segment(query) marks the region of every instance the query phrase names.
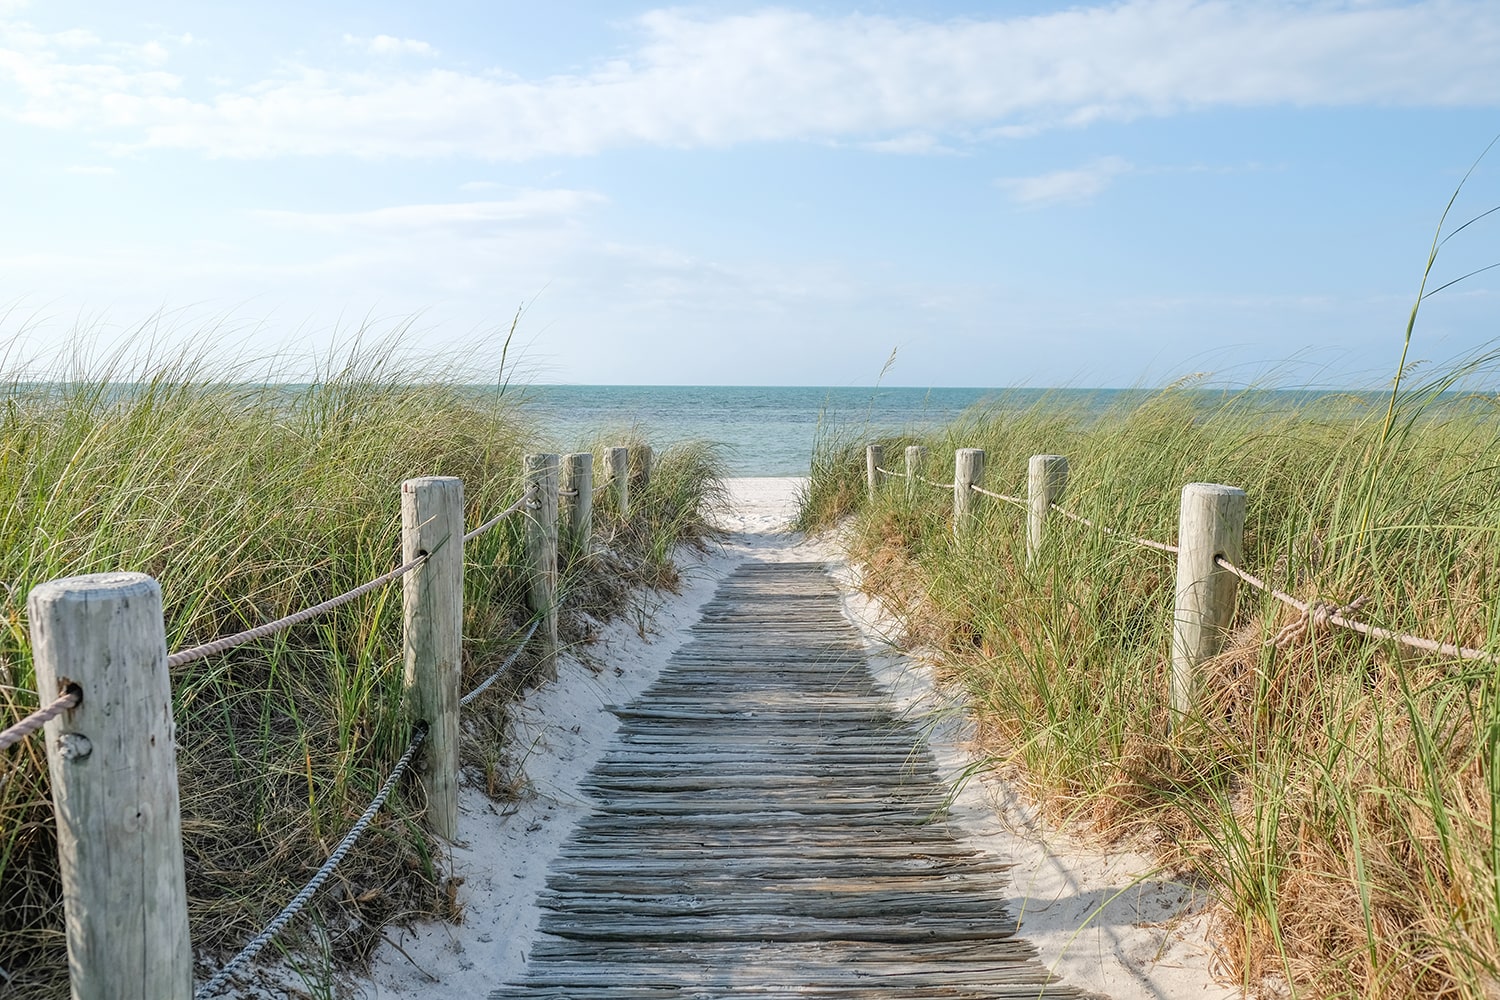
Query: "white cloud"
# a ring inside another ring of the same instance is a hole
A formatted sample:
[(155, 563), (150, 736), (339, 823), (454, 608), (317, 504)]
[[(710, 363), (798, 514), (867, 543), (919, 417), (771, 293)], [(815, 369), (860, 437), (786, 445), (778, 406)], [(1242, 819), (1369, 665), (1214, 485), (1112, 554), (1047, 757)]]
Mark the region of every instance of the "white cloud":
[(1121, 157), (1110, 156), (1100, 158), (1080, 168), (1057, 171), (1030, 177), (1000, 179), (995, 183), (1009, 192), (1013, 200), (1022, 205), (1033, 207), (1063, 203), (1080, 203), (1090, 201), (1109, 187), (1116, 177), (1133, 171), (1132, 165)]
[[(1158, 358), (1203, 360), (1203, 328), (1213, 327), (1226, 347), (1214, 352), (1213, 364), (1291, 356), (1313, 341), (1368, 366), (1370, 333), (1410, 303), (1399, 295), (1377, 301), (1308, 292), (1249, 298), (1232, 290), (1173, 298), (1169, 289), (1071, 298), (985, 278), (970, 282), (912, 277), (903, 268), (775, 255), (774, 259), (712, 259), (672, 246), (620, 245), (588, 225), (590, 198), (540, 191), (520, 195), (500, 205), (406, 205), (366, 212), (267, 214), (262, 233), (214, 230), (209, 238), (159, 245), (144, 231), (126, 245), (89, 244), (69, 253), (0, 245), (0, 273), (62, 323), (62, 334), (42, 333), (41, 346), (62, 344), (72, 314), (90, 316), (101, 300), (126, 324), (190, 301), (196, 314), (230, 314), (246, 335), (225, 336), (222, 320), (189, 321), (249, 357), (324, 351), (324, 330), (351, 327), (372, 316), (377, 330), (417, 315), (423, 346), (437, 346), (457, 332), (502, 329), (519, 304), (533, 302), (522, 325), (526, 360), (567, 381), (602, 383), (655, 381), (773, 383), (788, 380), (785, 357), (797, 356), (797, 379), (825, 385), (874, 378), (893, 343), (904, 345), (897, 375), (910, 384), (949, 385), (958, 371), (969, 384), (1114, 384), (1167, 374), (1156, 362), (1145, 372), (1142, 344), (1151, 344)], [(994, 346), (1017, 330), (1016, 350), (995, 352)], [(1475, 303), (1473, 328), (1484, 327), (1481, 301)]]
[(95, 47), (103, 44), (101, 39), (93, 33), (83, 29), (72, 29), (52, 34), (48, 40), (58, 48), (64, 50), (75, 50)]
[(1009, 193), (1013, 201), (1026, 207), (1039, 207), (1053, 204), (1084, 203), (1094, 199), (1111, 187), (1117, 178), (1126, 175), (1200, 174), (1204, 173), (1219, 174), (1262, 172), (1272, 168), (1259, 163), (1216, 165), (1197, 163), (1174, 166), (1138, 166), (1118, 156), (1103, 156), (1077, 168), (1060, 170), (1032, 176), (997, 178), (996, 185)]
[(105, 124), (114, 127), (141, 127), (157, 117), (160, 109), (186, 102), (175, 94), (182, 82), (178, 76), (153, 68), (167, 53), (156, 41), (140, 45), (110, 44), (89, 32), (77, 29), (47, 34), (22, 24), (0, 22), (0, 84), (9, 78), (23, 99), (8, 108), (0, 98), (0, 118), (9, 117), (24, 123), (50, 128), (94, 130)]
[(438, 54), (436, 49), (427, 42), (381, 34), (369, 39), (346, 34), (343, 39), (346, 44), (357, 46), (374, 55), (415, 55), (427, 57), (434, 57)]
[(152, 41), (139, 46), (138, 51), (142, 59), (150, 65), (156, 66), (161, 65), (168, 61), (170, 55), (166, 47), (158, 42)]
[(71, 165), (64, 168), (65, 172), (69, 174), (83, 176), (112, 176), (118, 172), (115, 167), (104, 165)]
[(576, 218), (588, 208), (607, 199), (593, 192), (564, 189), (525, 191), (511, 200), (393, 206), (360, 212), (317, 213), (262, 209), (254, 215), (276, 226), (337, 235), (390, 236), (403, 238), (424, 234), (477, 239), (489, 238), (531, 226), (554, 226)]
[[(162, 147), (196, 150), (212, 156), (351, 155), (370, 157), (473, 157), (496, 160), (585, 155), (626, 146), (703, 147), (762, 141), (807, 140), (883, 144), (892, 151), (915, 152), (929, 138), (935, 144), (1223, 106), (1496, 106), (1500, 101), (1500, 6), (1489, 0), (1430, 0), (1407, 4), (1330, 0), (1130, 0), (1033, 16), (941, 21), (861, 15), (829, 17), (781, 8), (715, 18), (667, 9), (638, 18), (639, 43), (628, 54), (574, 74), (522, 80), (508, 73), (443, 68), (353, 72), (300, 64), (237, 90), (119, 65), (106, 44), (85, 33), (44, 34), (0, 22), (0, 86), (9, 79), (12, 96), (0, 99), (0, 117), (108, 135), (123, 148)], [(412, 39), (349, 39), (373, 53), (436, 55), (430, 45)]]
[(913, 132), (886, 139), (871, 141), (864, 144), (865, 148), (878, 152), (907, 155), (928, 155), (951, 154), (956, 150), (930, 133)]
[(369, 51), (375, 54), (406, 54), (419, 55), (431, 57), (437, 54), (435, 49), (428, 43), (419, 40), (398, 38), (386, 35), (378, 35), (369, 42)]

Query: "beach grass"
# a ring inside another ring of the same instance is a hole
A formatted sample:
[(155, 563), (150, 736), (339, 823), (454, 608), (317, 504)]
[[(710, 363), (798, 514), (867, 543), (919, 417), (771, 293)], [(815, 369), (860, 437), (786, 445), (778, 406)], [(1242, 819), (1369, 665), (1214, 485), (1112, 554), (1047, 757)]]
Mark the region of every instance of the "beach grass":
[[(163, 585), (168, 648), (179, 649), (280, 617), (379, 576), (400, 561), (399, 483), (422, 474), (462, 477), (471, 526), (505, 508), (521, 494), (521, 456), (535, 437), (520, 396), (503, 383), (472, 387), (467, 364), (404, 362), (398, 344), (371, 341), (325, 359), (305, 382), (286, 383), (279, 362), (225, 366), (188, 351), (166, 359), (132, 358), (11, 375), (0, 386), (0, 609), (0, 716), (8, 721), (36, 708), (25, 605), (28, 590), (45, 580), (108, 570), (146, 571)], [(182, 667), (173, 678), (192, 938), (205, 974), (261, 929), (322, 861), (377, 790), (408, 741), (401, 717), (401, 596), (397, 583), (268, 640)], [(366, 959), (388, 921), (423, 915), (457, 917), (460, 905), (436, 844), (421, 830), (419, 792), (407, 782), (282, 946), (311, 949), (311, 964), (346, 966)], [(681, 445), (659, 454), (655, 474), (629, 522), (603, 521), (591, 554), (567, 567), (562, 641), (585, 642), (594, 626), (623, 610), (631, 587), (672, 585), (671, 550), (708, 537), (705, 514), (722, 494), (722, 463), (709, 445)], [(39, 736), (5, 752), (0, 798), (0, 992), (39, 998), (67, 996), (61, 901), (46, 763)], [(513, 518), (466, 548), (464, 689), (501, 664), (528, 622), (519, 520)], [(505, 707), (519, 686), (511, 677), (467, 708), (463, 767), (498, 797), (517, 789), (517, 750), (506, 742)]]
[[(900, 611), (908, 645), (937, 651), (946, 674), (966, 688), (988, 764), (1016, 781), (1057, 820), (1102, 838), (1133, 837), (1156, 852), (1166, 867), (1212, 889), (1223, 975), (1257, 993), (1315, 998), (1490, 998), (1500, 984), (1500, 665), (1431, 654), (1320, 625), (1280, 648), (1271, 641), (1297, 612), (1242, 585), (1233, 629), (1222, 653), (1199, 668), (1192, 716), (1169, 730), (1168, 700), (1175, 563), (1172, 556), (1052, 515), (1038, 559), (1025, 560), (1025, 510), (982, 497), (975, 529), (960, 538), (951, 529), (952, 491), (893, 479), (866, 498), (863, 439), (848, 429), (825, 435), (802, 499), (803, 527), (829, 526), (842, 519), (866, 588)], [(1189, 482), (1223, 483), (1247, 490), (1245, 568), (1304, 601), (1365, 602), (1356, 617), (1403, 632), (1500, 653), (1500, 465), (1500, 414), (1493, 395), (1463, 395), (1464, 385), (1492, 382), (1496, 359), (1485, 356), (1422, 378), (1412, 372), (1387, 403), (1367, 395), (1309, 397), (1289, 406), (1260, 391), (1219, 392), (1184, 383), (1102, 414), (1057, 403), (978, 409), (938, 434), (884, 439), (899, 471), (901, 445), (920, 442), (932, 450), (931, 479), (951, 483), (955, 447), (985, 448), (987, 489), (1024, 497), (1028, 456), (1061, 453), (1071, 461), (1064, 507), (1128, 535), (1175, 542), (1180, 489)]]

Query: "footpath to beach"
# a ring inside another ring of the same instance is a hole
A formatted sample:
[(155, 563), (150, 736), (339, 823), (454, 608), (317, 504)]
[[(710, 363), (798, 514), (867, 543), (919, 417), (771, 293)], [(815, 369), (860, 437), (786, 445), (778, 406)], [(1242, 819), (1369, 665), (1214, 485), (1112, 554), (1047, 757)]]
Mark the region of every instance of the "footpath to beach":
[[(731, 479), (733, 503), (722, 547), (685, 561), (682, 593), (652, 597), (577, 655), (563, 658), (558, 682), (531, 693), (515, 712), (513, 727), (523, 774), (518, 801), (501, 805), (468, 788), (452, 858), (463, 922), (389, 929), (370, 978), (352, 985), (361, 997), (441, 1000), (669, 995), (645, 986), (677, 984), (685, 996), (754, 992), (759, 995), (870, 996), (1033, 996), (1051, 978), (1045, 996), (1106, 995), (1120, 1000), (1235, 997), (1213, 982), (1200, 899), (1127, 850), (1087, 849), (1041, 827), (1000, 783), (973, 777), (960, 704), (934, 687), (928, 666), (895, 653), (884, 637), (892, 623), (857, 590), (833, 538), (805, 539), (786, 530), (799, 481), (794, 479)], [(751, 677), (729, 652), (766, 646), (747, 660), (782, 659), (781, 669)], [(794, 738), (828, 745), (796, 754), (777, 752)], [(778, 811), (803, 823), (756, 824)], [(666, 795), (651, 777), (672, 779)]]

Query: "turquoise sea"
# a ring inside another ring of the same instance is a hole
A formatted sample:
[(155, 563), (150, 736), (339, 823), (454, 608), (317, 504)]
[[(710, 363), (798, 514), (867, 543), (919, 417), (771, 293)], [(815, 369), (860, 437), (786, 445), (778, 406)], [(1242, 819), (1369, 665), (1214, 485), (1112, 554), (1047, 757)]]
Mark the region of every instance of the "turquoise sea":
[(1122, 390), (1075, 390), (873, 387), (626, 386), (528, 386), (528, 414), (536, 420), (547, 445), (564, 451), (582, 447), (599, 435), (636, 429), (656, 447), (687, 439), (705, 439), (722, 445), (733, 476), (783, 476), (807, 474), (819, 426), (836, 428), (846, 435), (862, 436), (943, 425), (973, 406), (986, 403), (1022, 407), (1050, 394), (1102, 406), (1118, 398)]
[[(817, 435), (831, 431), (843, 440), (860, 440), (888, 433), (941, 427), (971, 408), (1023, 410), (1043, 400), (1095, 415), (1154, 396), (1158, 389), (828, 387), (678, 386), (525, 386), (526, 413), (535, 423), (542, 445), (565, 452), (610, 442), (610, 436), (635, 430), (657, 448), (695, 438), (719, 443), (735, 476), (788, 476), (808, 474)], [(1211, 402), (1232, 396), (1269, 411), (1337, 398), (1361, 406), (1385, 407), (1385, 391), (1317, 389), (1214, 389), (1185, 389)], [(1455, 405), (1469, 405), (1474, 399), (1493, 412), (1494, 394), (1444, 394)]]

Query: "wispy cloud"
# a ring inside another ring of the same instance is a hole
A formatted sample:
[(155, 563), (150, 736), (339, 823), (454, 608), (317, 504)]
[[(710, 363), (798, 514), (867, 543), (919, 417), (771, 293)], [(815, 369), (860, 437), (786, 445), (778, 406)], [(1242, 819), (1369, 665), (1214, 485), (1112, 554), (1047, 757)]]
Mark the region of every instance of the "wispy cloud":
[(1117, 156), (1107, 156), (1095, 160), (1080, 168), (1056, 171), (1036, 176), (998, 179), (996, 184), (1008, 192), (1014, 201), (1024, 206), (1035, 207), (1063, 203), (1082, 203), (1092, 200), (1108, 188), (1116, 178), (1134, 170), (1129, 162)]
[[(1430, 0), (1402, 3), (1361, 0), (1129, 0), (1033, 16), (941, 21), (866, 15), (824, 16), (780, 7), (724, 17), (661, 9), (639, 17), (634, 50), (579, 73), (533, 79), (448, 67), (352, 71), (304, 62), (237, 89), (165, 75), (152, 43), (134, 46), (134, 61), (120, 57), (126, 47), (77, 32), (44, 34), (13, 20), (0, 26), (0, 116), (105, 136), (127, 149), (170, 147), (229, 157), (342, 154), (371, 157), (472, 157), (495, 160), (587, 155), (627, 146), (696, 147), (793, 140), (875, 143), (899, 153), (948, 142), (1225, 106), (1481, 106), (1500, 105), (1500, 6), (1489, 0)], [(353, 40), (373, 54), (438, 56), (424, 41), (381, 36)]]
[(72, 175), (87, 176), (111, 176), (117, 173), (116, 168), (106, 165), (70, 165), (64, 168), (65, 172)]
[(254, 214), (262, 220), (278, 226), (331, 234), (406, 237), (423, 234), (439, 234), (446, 237), (484, 238), (530, 226), (552, 225), (578, 217), (587, 208), (606, 200), (603, 196), (593, 192), (565, 189), (524, 191), (512, 199), (453, 203), (402, 205), (357, 212), (333, 213), (315, 213), (280, 210), (260, 210)]
[(864, 144), (864, 148), (877, 152), (907, 155), (945, 155), (954, 153), (955, 149), (932, 134), (921, 132), (913, 132), (886, 139), (871, 141)]
[(368, 38), (346, 34), (343, 39), (346, 44), (361, 48), (371, 54), (384, 56), (413, 55), (432, 58), (439, 54), (432, 45), (424, 41), (393, 36), (383, 34)]

